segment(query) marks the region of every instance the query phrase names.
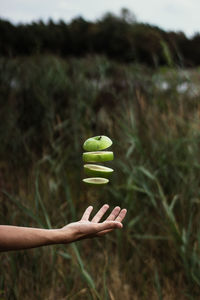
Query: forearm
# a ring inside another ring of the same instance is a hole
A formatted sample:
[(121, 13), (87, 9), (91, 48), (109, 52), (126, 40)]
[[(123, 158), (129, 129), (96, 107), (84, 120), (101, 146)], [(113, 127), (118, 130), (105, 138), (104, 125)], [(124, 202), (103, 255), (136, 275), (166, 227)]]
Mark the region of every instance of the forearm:
[(0, 225), (0, 251), (18, 250), (25, 249), (33, 248), (42, 246), (56, 244), (61, 242), (62, 237), (59, 231), (60, 230), (55, 230), (43, 229), (24, 227), (10, 226), (4, 225)]
[(45, 229), (25, 227), (12, 226), (4, 225), (0, 225), (0, 251), (19, 250), (24, 249), (28, 249), (47, 245), (60, 244), (65, 244), (77, 241), (77, 240), (94, 237), (98, 237), (106, 234), (117, 228), (123, 228), (122, 221), (126, 214), (126, 209), (120, 209), (120, 207), (115, 207), (107, 218), (104, 222), (99, 222), (107, 210), (109, 206), (105, 204), (96, 214), (89, 222), (89, 218), (93, 208), (91, 205), (85, 211), (80, 221), (71, 223), (59, 229)]

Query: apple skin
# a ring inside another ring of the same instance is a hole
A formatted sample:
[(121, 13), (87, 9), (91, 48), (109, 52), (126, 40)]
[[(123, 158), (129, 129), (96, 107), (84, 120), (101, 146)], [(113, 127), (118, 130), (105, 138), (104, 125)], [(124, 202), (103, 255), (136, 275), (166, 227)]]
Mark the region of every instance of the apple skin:
[(99, 136), (92, 137), (86, 140), (83, 145), (83, 149), (88, 152), (93, 151), (97, 151), (106, 149), (112, 145), (112, 140), (108, 137), (103, 135), (99, 135)]
[(84, 167), (85, 174), (89, 176), (90, 177), (96, 177), (109, 178), (112, 173), (113, 173), (113, 169), (106, 167), (97, 165), (89, 164), (85, 164)]
[(101, 162), (110, 161), (114, 159), (114, 155), (112, 151), (96, 151), (94, 152), (84, 152), (82, 158), (83, 156), (83, 161), (86, 162)]
[(100, 178), (96, 177), (94, 178), (87, 178), (83, 179), (83, 182), (90, 185), (99, 186), (106, 184), (110, 181), (109, 180), (105, 178)]

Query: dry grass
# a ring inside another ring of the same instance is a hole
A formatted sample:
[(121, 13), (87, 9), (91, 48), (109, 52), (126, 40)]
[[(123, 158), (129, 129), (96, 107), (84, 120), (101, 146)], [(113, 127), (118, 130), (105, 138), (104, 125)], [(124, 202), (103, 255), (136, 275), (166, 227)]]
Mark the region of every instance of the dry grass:
[[(16, 84), (10, 89), (10, 82), (4, 78), (4, 74), (0, 74), (3, 83), (0, 87), (4, 96), (0, 98), (2, 109), (0, 113), (2, 124), (0, 138), (1, 145), (0, 158), (0, 201), (1, 205), (0, 216), (2, 224), (56, 228), (79, 218), (86, 206), (93, 204), (96, 209), (106, 202), (112, 206), (119, 205), (128, 209), (123, 231), (113, 233), (103, 239), (84, 241), (71, 246), (61, 246), (49, 247), (20, 252), (1, 254), (0, 273), (0, 299), (49, 300), (53, 299), (110, 300), (126, 299), (153, 300), (197, 299), (200, 292), (200, 252), (199, 229), (200, 177), (199, 142), (200, 116), (199, 95), (195, 88), (195, 95), (188, 91), (179, 93), (176, 88), (186, 80), (179, 70), (146, 70), (138, 66), (121, 66), (110, 62), (103, 58), (90, 58), (66, 62), (57, 58), (45, 58), (33, 57), (21, 62), (17, 60), (4, 63), (10, 79), (16, 79)], [(115, 159), (111, 164), (115, 171), (110, 184), (99, 191), (83, 185), (82, 143), (85, 139), (101, 132), (113, 138)], [(198, 72), (187, 73), (187, 85), (196, 84)], [(168, 90), (160, 89), (163, 81), (168, 82)], [(5, 100), (13, 98), (8, 104)]]

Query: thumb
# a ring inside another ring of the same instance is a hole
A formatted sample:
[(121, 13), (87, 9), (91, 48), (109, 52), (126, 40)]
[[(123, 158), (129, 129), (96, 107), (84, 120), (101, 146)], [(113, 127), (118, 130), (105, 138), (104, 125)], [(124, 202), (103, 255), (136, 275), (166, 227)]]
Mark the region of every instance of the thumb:
[(106, 221), (102, 223), (98, 223), (98, 226), (96, 227), (97, 231), (98, 232), (111, 229), (111, 230), (113, 229), (117, 229), (117, 228), (119, 229), (123, 227), (122, 223), (121, 223), (117, 221)]

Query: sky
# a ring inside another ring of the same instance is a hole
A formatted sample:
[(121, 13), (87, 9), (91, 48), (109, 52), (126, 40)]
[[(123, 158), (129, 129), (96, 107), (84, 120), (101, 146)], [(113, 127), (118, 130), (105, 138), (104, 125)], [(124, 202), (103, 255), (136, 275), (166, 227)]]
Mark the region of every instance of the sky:
[(91, 0), (0, 0), (0, 18), (8, 20), (16, 24), (19, 23), (29, 23), (33, 21), (43, 20), (45, 22), (52, 18), (55, 22), (61, 20), (67, 23), (77, 16), (82, 16), (84, 19), (94, 21), (101, 18), (107, 11), (119, 15), (121, 9), (126, 8), (135, 14), (138, 22), (143, 22), (158, 26), (167, 31), (171, 30), (176, 31), (183, 31), (187, 36), (191, 36), (200, 31), (200, 19), (199, 15), (200, 9), (200, 0), (125, 0), (127, 1), (119, 0), (97, 0), (99, 1)]

